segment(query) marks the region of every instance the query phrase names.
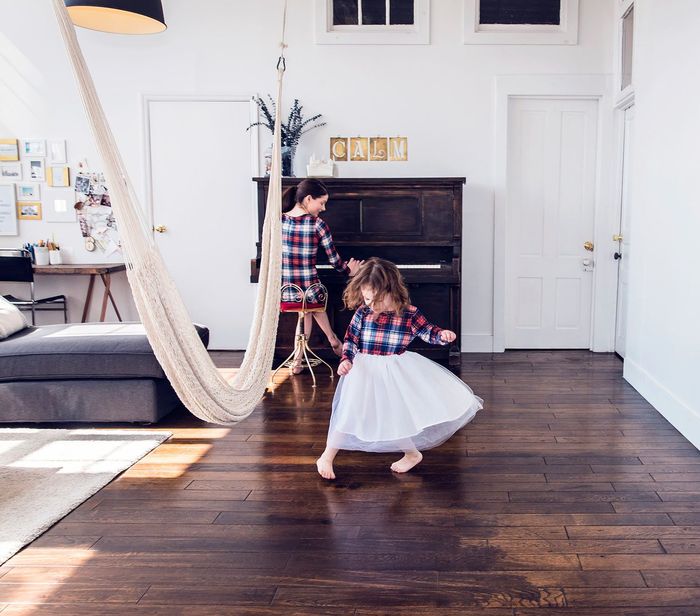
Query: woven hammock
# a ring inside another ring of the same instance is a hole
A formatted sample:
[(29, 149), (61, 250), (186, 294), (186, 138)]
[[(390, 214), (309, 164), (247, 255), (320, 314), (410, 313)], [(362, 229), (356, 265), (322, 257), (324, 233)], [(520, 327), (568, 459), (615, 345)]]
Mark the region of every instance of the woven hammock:
[[(155, 244), (151, 228), (139, 203), (105, 116), (77, 39), (75, 29), (62, 0), (52, 0), (62, 36), (77, 79), (81, 96), (103, 165), (115, 217), (118, 222), (128, 279), (138, 312), (155, 355), (180, 399), (195, 416), (206, 421), (221, 424), (234, 424), (248, 416), (260, 400), (268, 383), (273, 357), (279, 312), (281, 269), (281, 195), (280, 114), (276, 115), (269, 191), (262, 237), (262, 255), (256, 306), (245, 357), (239, 370), (230, 381), (225, 380), (211, 360), (196, 331), (186, 308)], [(277, 109), (280, 109), (284, 64), (283, 54), (278, 65)], [(285, 6), (282, 35), (284, 41)]]

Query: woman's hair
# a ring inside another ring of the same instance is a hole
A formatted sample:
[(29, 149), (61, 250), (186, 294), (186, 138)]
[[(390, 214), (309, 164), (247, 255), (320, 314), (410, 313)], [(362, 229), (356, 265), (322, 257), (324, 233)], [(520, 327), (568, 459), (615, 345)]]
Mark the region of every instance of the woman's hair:
[(397, 311), (405, 310), (410, 304), (409, 294), (400, 272), (394, 263), (377, 257), (372, 257), (365, 262), (351, 279), (343, 294), (343, 300), (347, 309), (355, 309), (364, 303), (362, 292), (362, 287), (371, 288), (374, 294), (374, 302), (380, 303), (387, 299), (393, 304)]
[(316, 199), (329, 194), (325, 185), (319, 180), (307, 178), (303, 180), (295, 187), (293, 186), (286, 189), (282, 196), (282, 212), (290, 211), (294, 207), (296, 203), (302, 203), (305, 198), (310, 195), (313, 199)]

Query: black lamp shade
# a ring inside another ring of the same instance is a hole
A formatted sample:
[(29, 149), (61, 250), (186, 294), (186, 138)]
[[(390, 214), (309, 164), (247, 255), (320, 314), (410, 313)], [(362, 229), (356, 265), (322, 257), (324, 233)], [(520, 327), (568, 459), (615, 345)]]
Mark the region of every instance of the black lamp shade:
[(71, 19), (75, 25), (90, 29), (113, 33), (130, 34), (150, 34), (164, 31), (166, 27), (161, 0), (64, 0)]

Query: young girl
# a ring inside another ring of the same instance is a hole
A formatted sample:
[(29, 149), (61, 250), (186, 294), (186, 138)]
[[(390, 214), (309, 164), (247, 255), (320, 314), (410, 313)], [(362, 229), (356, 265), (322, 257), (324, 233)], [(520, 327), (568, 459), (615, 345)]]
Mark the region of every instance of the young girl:
[(318, 472), (324, 479), (334, 479), (333, 461), (340, 449), (385, 452), (403, 451), (405, 456), (391, 465), (392, 472), (403, 473), (416, 466), (423, 458), (421, 451), (440, 445), (471, 420), (482, 407), (482, 402), (465, 383), (445, 368), (418, 354), (405, 350), (416, 336), (432, 344), (448, 344), (456, 339), (455, 333), (430, 324), (417, 307), (409, 305), (408, 292), (396, 265), (378, 258), (370, 258), (347, 285), (343, 298), (348, 308), (357, 308), (346, 333), (342, 359), (337, 372), (341, 377), (335, 393), (326, 449), (317, 461)]
[[(329, 197), (327, 189), (320, 181), (313, 179), (305, 179), (296, 186), (286, 190), (283, 196), (282, 245), (282, 284), (295, 284), (305, 291), (312, 285), (319, 282), (316, 266), (316, 261), (319, 243), (324, 248), (330, 263), (335, 269), (352, 276), (361, 263), (351, 258), (346, 264), (340, 257), (334, 246), (329, 226), (318, 216), (324, 210)], [(306, 335), (310, 336), (314, 317), (326, 336), (333, 350), (339, 357), (342, 353), (342, 344), (331, 328), (327, 314), (323, 311), (306, 314), (304, 325)], [(306, 296), (307, 303), (322, 303), (323, 299), (314, 286)], [(286, 287), (283, 293), (282, 301), (300, 301), (292, 288)], [(302, 370), (301, 357), (295, 359), (292, 373), (299, 374)]]

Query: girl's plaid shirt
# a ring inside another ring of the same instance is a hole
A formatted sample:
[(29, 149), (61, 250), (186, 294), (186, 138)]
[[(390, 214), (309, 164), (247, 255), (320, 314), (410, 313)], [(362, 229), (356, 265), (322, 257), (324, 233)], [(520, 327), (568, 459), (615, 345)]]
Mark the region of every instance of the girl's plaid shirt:
[(402, 354), (414, 338), (418, 337), (431, 344), (447, 345), (440, 338), (440, 333), (442, 329), (430, 323), (422, 313), (415, 306), (411, 306), (399, 313), (393, 312), (374, 313), (368, 306), (364, 305), (357, 309), (348, 327), (343, 348), (342, 360), (353, 361), (357, 352), (378, 355)]
[[(334, 245), (329, 227), (322, 219), (308, 214), (296, 217), (283, 214), (282, 227), (282, 284), (296, 284), (304, 291), (311, 285), (319, 282), (316, 266), (316, 261), (319, 244), (323, 247), (327, 255), (329, 262), (336, 270), (349, 274), (349, 269), (347, 265), (340, 257)], [(293, 291), (286, 289), (282, 301), (295, 301)], [(317, 294), (312, 292), (313, 297), (307, 297), (308, 301), (318, 301)]]

